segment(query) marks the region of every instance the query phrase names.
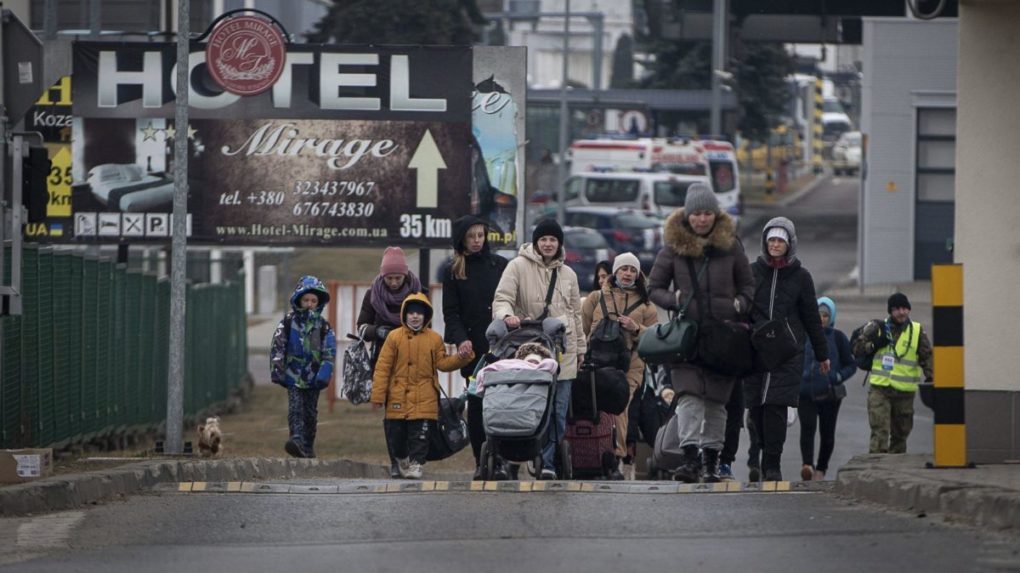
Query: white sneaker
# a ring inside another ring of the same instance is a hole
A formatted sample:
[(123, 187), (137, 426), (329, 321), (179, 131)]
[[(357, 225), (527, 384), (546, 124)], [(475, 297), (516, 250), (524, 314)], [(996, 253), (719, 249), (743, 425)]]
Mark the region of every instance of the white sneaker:
[(409, 458), (403, 458), (397, 460), (399, 473), (402, 478), (407, 478), (409, 477), (408, 473), (412, 465)]
[(409, 467), (404, 476), (409, 479), (421, 479), (423, 475), (423, 469), (422, 465), (416, 462), (410, 462)]
[(541, 480), (556, 480), (557, 478), (556, 472), (554, 470), (546, 468), (542, 468), (539, 478)]
[(622, 472), (625, 480), (634, 481), (636, 478), (636, 472), (634, 464), (621, 464)]

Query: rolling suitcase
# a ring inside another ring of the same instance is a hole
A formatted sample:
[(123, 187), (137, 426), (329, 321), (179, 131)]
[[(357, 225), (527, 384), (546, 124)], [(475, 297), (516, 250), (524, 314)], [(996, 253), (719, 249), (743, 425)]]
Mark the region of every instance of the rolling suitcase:
[(607, 478), (616, 465), (615, 448), (615, 416), (598, 410), (595, 388), (594, 370), (589, 368), (590, 375), (588, 381), (591, 385), (591, 407), (582, 409), (586, 415), (575, 419), (573, 403), (569, 412), (565, 438), (569, 444), (572, 472), (574, 478)]

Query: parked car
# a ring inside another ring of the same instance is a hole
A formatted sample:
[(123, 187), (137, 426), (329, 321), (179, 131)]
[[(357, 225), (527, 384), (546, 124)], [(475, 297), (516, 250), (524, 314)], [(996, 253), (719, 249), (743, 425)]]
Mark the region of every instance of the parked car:
[(575, 206), (566, 208), (565, 224), (572, 227), (578, 227), (593, 230), (599, 233), (615, 253), (632, 252), (639, 258), (643, 272), (649, 273), (655, 257), (662, 246), (662, 222), (639, 211), (612, 207), (586, 206)]
[(566, 226), (564, 232), (565, 262), (577, 275), (580, 291), (585, 292), (590, 289), (594, 281), (595, 265), (602, 260), (612, 260), (617, 254), (610, 246), (601, 234), (591, 229)]
[(832, 162), (833, 172), (838, 175), (845, 173), (849, 175), (856, 174), (860, 169), (862, 153), (862, 137), (860, 131), (849, 131), (842, 134), (837, 141), (833, 148), (832, 155)]

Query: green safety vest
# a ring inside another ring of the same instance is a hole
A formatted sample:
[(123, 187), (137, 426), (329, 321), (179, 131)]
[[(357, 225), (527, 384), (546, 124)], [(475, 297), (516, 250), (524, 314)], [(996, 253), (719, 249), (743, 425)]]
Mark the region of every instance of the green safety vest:
[[(921, 323), (914, 322), (901, 332), (894, 345), (888, 345), (876, 351), (873, 361), (869, 379), (872, 386), (891, 387), (896, 390), (904, 392), (916, 392), (917, 384), (921, 382), (922, 370), (918, 363), (917, 358), (921, 329)], [(893, 370), (883, 370), (883, 358), (887, 355), (893, 356)]]

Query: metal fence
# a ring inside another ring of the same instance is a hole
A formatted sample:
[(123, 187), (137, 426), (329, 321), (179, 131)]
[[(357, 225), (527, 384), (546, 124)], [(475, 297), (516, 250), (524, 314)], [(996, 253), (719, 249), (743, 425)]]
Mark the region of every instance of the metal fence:
[[(166, 412), (170, 303), (169, 281), (115, 264), (112, 260), (26, 244), (23, 259), (23, 316), (0, 316), (0, 444), (4, 448), (31, 447), (61, 447), (105, 437), (156, 429), (165, 423)], [(232, 390), (239, 387), (248, 370), (243, 280), (221, 284), (189, 284), (187, 288), (187, 323), (184, 406), (186, 416), (193, 417), (207, 407), (225, 401)], [(9, 276), (10, 256), (6, 257), (5, 276)]]

